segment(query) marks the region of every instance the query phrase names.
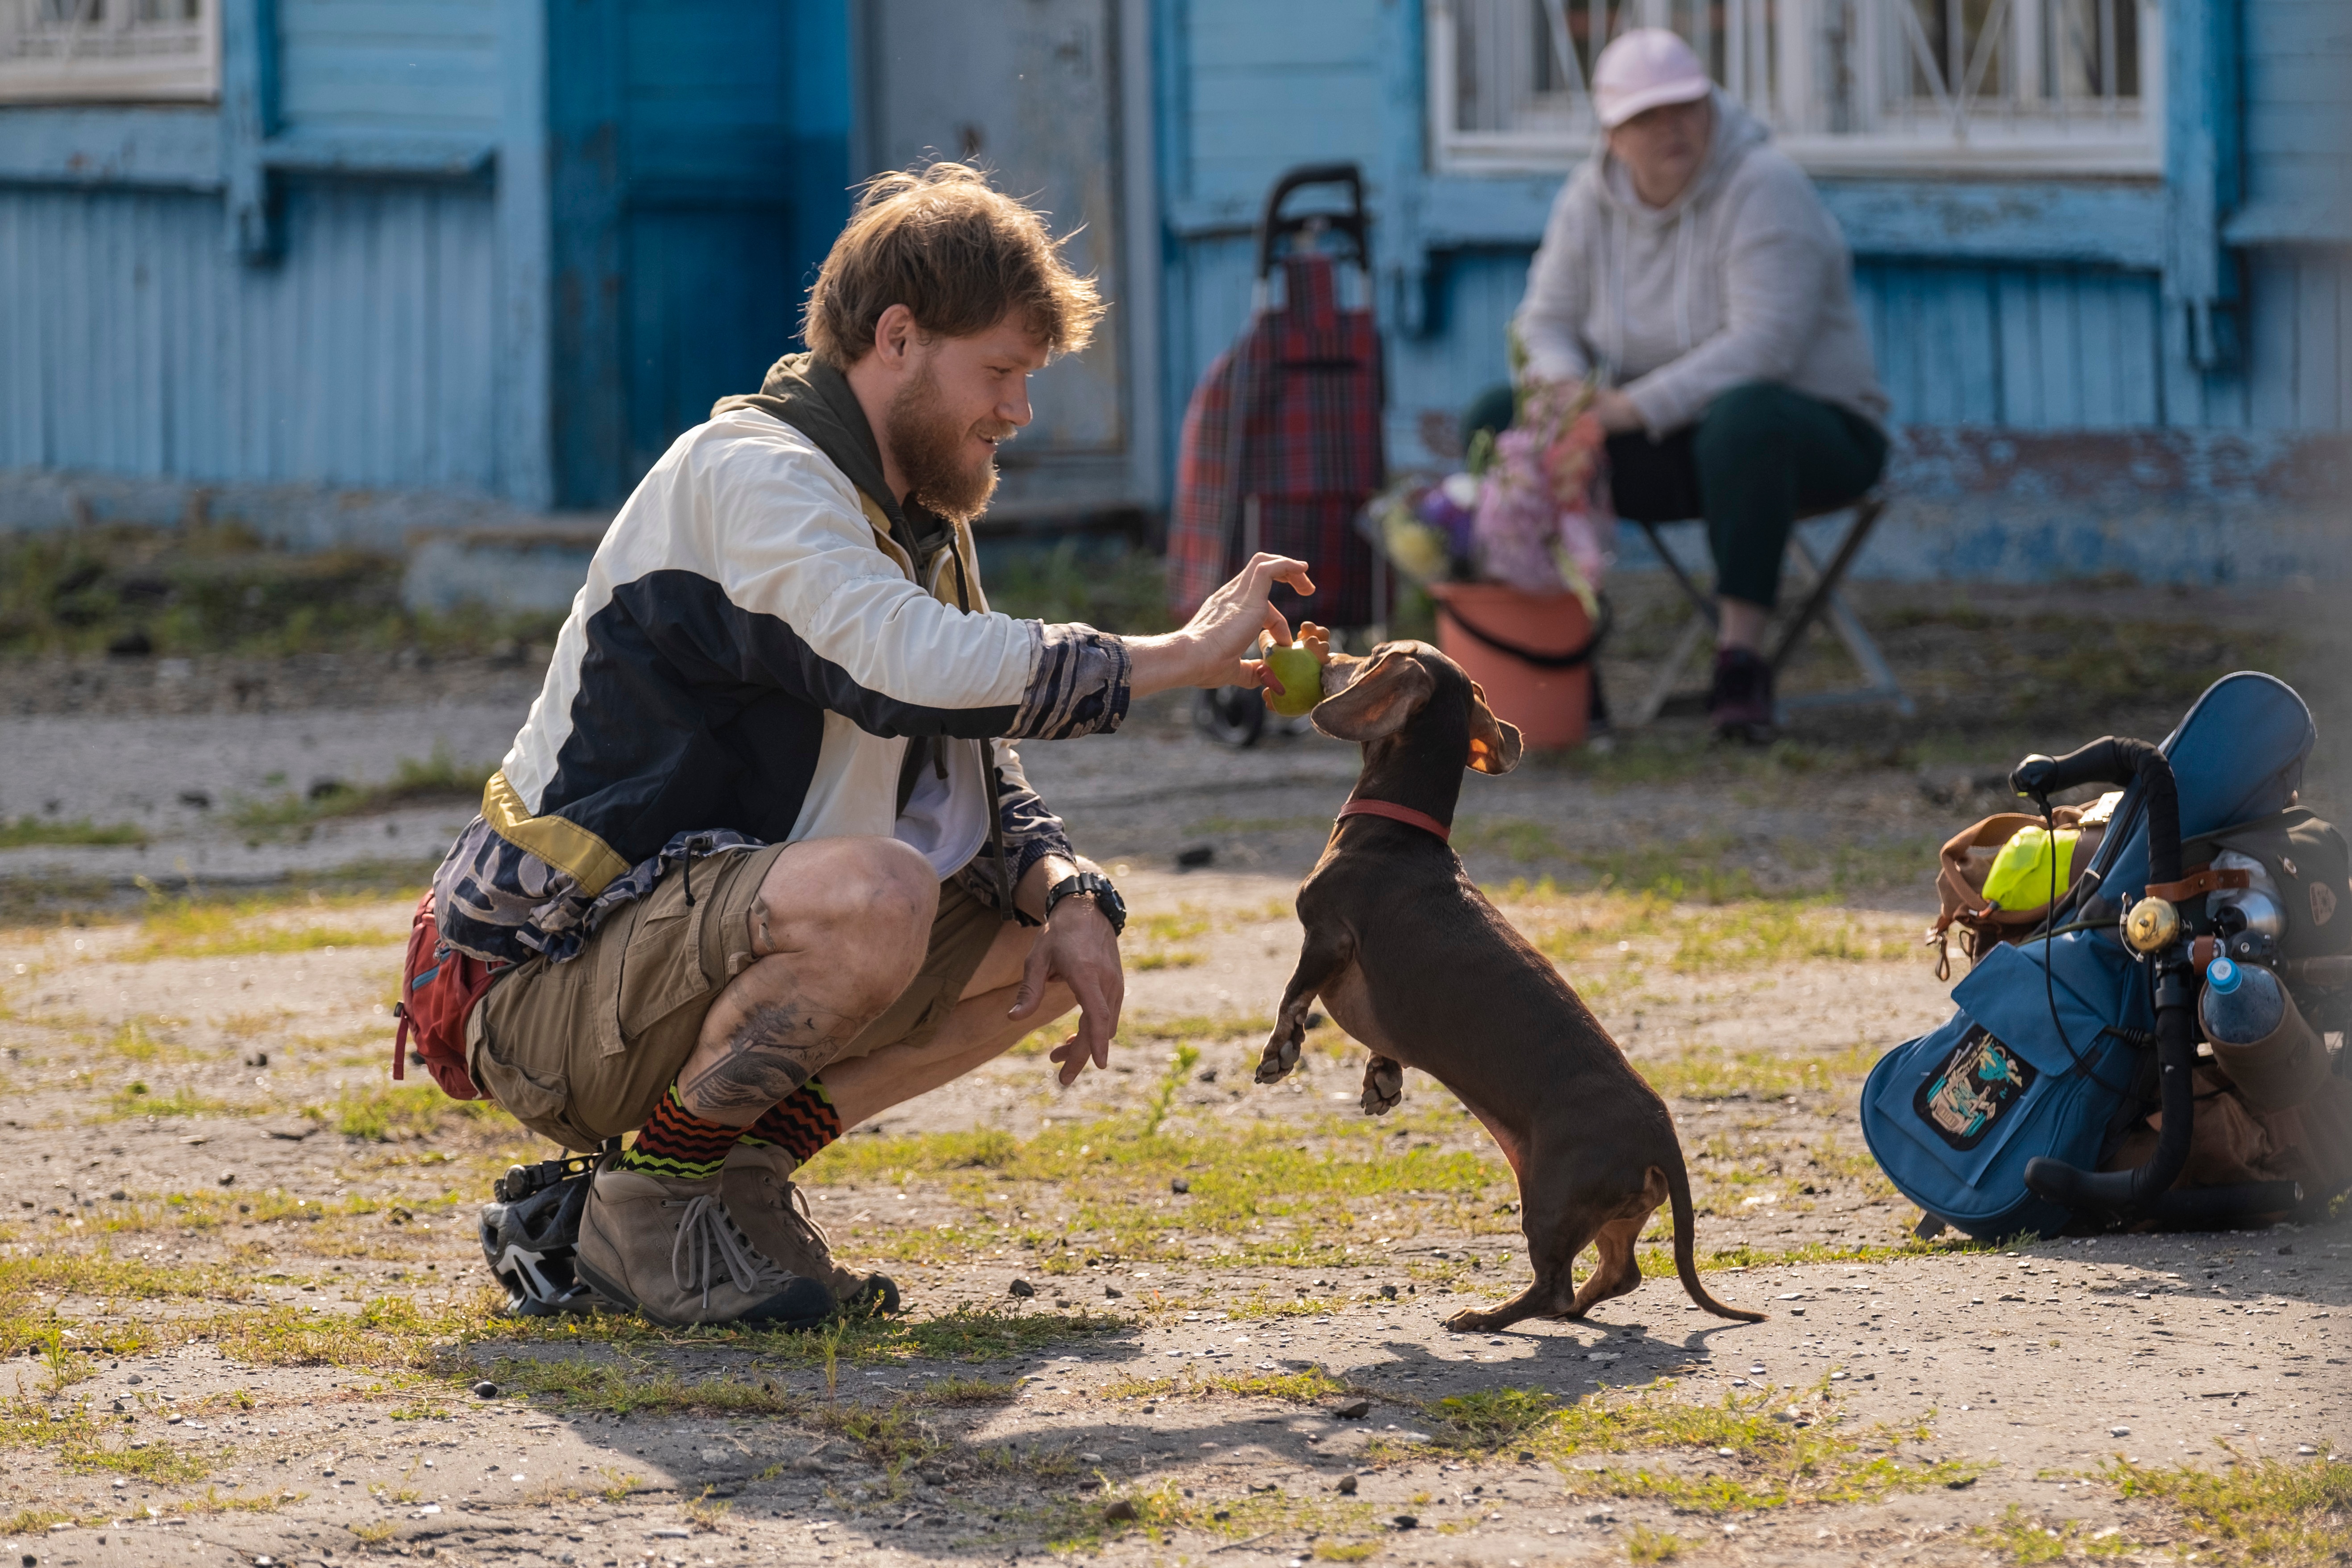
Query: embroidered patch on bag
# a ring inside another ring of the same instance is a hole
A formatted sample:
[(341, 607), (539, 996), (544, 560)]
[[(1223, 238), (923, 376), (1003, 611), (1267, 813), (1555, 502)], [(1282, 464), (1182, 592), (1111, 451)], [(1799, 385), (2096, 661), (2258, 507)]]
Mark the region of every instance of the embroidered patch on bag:
[(2309, 899), (2314, 925), (2325, 926), (2332, 917), (2337, 903), (2333, 889), (2324, 881), (2315, 880), (2309, 884)]
[(1963, 1152), (1976, 1148), (2005, 1112), (2025, 1094), (2038, 1075), (2037, 1070), (1979, 1025), (1964, 1037), (1942, 1068), (1915, 1095), (1915, 1112), (1953, 1149)]

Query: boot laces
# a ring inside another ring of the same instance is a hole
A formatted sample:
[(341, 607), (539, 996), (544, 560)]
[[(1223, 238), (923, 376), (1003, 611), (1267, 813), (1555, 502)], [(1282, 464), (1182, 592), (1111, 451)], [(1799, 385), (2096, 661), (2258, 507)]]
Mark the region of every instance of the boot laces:
[(704, 1194), (685, 1200), (668, 1200), (663, 1206), (684, 1208), (672, 1247), (673, 1279), (682, 1290), (700, 1290), (703, 1308), (708, 1309), (711, 1291), (722, 1273), (738, 1289), (748, 1295), (762, 1296), (783, 1289), (793, 1278), (755, 1249), (732, 1224), (715, 1194)]
[(789, 1197), (785, 1209), (786, 1217), (795, 1222), (812, 1236), (819, 1248), (829, 1257), (831, 1251), (829, 1237), (814, 1217), (804, 1192), (788, 1180), (785, 1184)]

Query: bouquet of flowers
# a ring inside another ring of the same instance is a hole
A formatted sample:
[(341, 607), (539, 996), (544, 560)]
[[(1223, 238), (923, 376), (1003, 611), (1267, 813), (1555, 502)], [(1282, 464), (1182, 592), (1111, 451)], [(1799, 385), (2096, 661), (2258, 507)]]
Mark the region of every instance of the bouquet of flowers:
[(1451, 581), (1488, 581), (1538, 594), (1575, 593), (1593, 614), (1615, 521), (1608, 493), (1603, 432), (1591, 408), (1597, 384), (1522, 384), (1513, 427), (1491, 438), (1482, 434), (1466, 456), (1466, 469), (1432, 482), (1425, 478), (1402, 480), (1373, 501), (1364, 515), (1375, 542), (1399, 571), (1424, 585)]
[(1479, 576), (1534, 594), (1573, 592), (1591, 609), (1611, 555), (1606, 543), (1615, 526), (1605, 481), (1604, 432), (1591, 408), (1597, 385), (1590, 381), (1572, 384), (1538, 383), (1523, 386), (1513, 427), (1494, 437), (1492, 458), (1484, 465), (1471, 533)]

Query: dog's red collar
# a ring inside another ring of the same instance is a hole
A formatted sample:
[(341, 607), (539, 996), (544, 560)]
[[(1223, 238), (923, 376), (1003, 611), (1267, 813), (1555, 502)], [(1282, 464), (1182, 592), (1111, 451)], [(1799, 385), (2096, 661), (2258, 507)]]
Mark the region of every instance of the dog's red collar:
[(1337, 815), (1340, 820), (1355, 815), (1383, 817), (1420, 828), (1435, 836), (1442, 841), (1450, 843), (1450, 827), (1428, 814), (1393, 803), (1376, 799), (1356, 798), (1346, 802)]

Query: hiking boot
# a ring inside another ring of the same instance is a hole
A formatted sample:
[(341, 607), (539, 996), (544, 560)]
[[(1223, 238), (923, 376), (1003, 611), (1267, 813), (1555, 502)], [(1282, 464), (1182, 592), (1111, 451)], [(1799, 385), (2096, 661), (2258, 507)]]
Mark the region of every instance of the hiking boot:
[(1775, 707), (1772, 667), (1760, 656), (1749, 648), (1726, 647), (1717, 652), (1707, 705), (1709, 725), (1719, 735), (1754, 744), (1769, 743), (1775, 732)]
[(730, 1150), (720, 1177), (720, 1191), (731, 1216), (761, 1252), (792, 1272), (822, 1283), (846, 1310), (867, 1313), (897, 1311), (901, 1301), (895, 1281), (879, 1273), (860, 1275), (834, 1261), (826, 1236), (809, 1213), (806, 1198), (789, 1177), (795, 1165), (792, 1154), (780, 1145), (739, 1142)]
[(835, 1299), (821, 1281), (787, 1271), (758, 1250), (729, 1219), (717, 1176), (696, 1180), (660, 1177), (635, 1170), (605, 1169), (595, 1175), (581, 1220), (574, 1266), (577, 1274), (603, 1295), (667, 1326), (739, 1322), (786, 1328), (808, 1327), (831, 1317)]

